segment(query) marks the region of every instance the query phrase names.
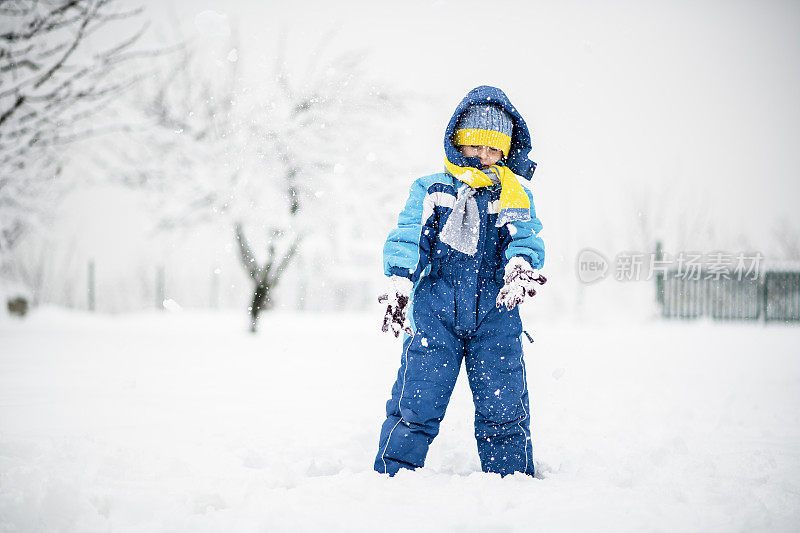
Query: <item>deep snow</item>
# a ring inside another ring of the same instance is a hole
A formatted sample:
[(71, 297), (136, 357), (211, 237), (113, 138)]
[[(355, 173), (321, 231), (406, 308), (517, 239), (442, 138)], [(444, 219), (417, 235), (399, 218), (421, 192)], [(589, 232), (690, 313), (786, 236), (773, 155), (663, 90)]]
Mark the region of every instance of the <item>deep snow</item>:
[(532, 427), (537, 480), (518, 475), (503, 479), (480, 472), (472, 430), (472, 405), (463, 373), (425, 468), (389, 479), (371, 471), (384, 406), (400, 359), (399, 340), (379, 334), (379, 315), (267, 314), (257, 337), (247, 334), (245, 318), (237, 314), (181, 313), (107, 317), (43, 308), (25, 321), (0, 320), (0, 531), (466, 531), (793, 531), (800, 517), (800, 328), (780, 325), (613, 321), (525, 323), (536, 342), (525, 346), (533, 415)]

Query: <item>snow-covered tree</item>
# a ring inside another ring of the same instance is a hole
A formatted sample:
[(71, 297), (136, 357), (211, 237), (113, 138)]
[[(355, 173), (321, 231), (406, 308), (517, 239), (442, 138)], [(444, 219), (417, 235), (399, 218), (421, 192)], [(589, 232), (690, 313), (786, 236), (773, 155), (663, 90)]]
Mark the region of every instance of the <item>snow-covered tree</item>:
[(103, 123), (97, 115), (125, 89), (137, 81), (138, 76), (134, 69), (128, 68), (132, 59), (142, 54), (133, 49), (146, 27), (141, 8), (129, 9), (115, 0), (0, 0), (0, 258), (15, 245), (27, 230), (42, 223), (44, 217), (51, 212), (65, 185), (60, 177), (60, 168), (67, 154), (66, 145), (73, 141), (103, 132), (121, 124)]
[(304, 255), (314, 265), (314, 257), (331, 256), (343, 231), (347, 231), (355, 215), (369, 225), (370, 210), (379, 208), (373, 200), (382, 190), (379, 173), (366, 171), (377, 159), (368, 147), (378, 139), (387, 145), (385, 116), (399, 108), (399, 99), (369, 81), (362, 52), (346, 52), (328, 58), (323, 49), (309, 58), (302, 75), (287, 61), (281, 45), (275, 55), (274, 70), (267, 86), (248, 87), (238, 78), (239, 48), (229, 40), (214, 57), (197, 51), (186, 53), (177, 65), (172, 64), (142, 107), (156, 129), (146, 130), (148, 157), (134, 156), (138, 160), (147, 159), (153, 164), (141, 165), (126, 179), (136, 185), (145, 185), (159, 192), (162, 227), (184, 227), (209, 221), (229, 225), (236, 240), (238, 254), (253, 283), (253, 296), (250, 303), (251, 329), (256, 330), (259, 312), (272, 305), (275, 287), (292, 260)]

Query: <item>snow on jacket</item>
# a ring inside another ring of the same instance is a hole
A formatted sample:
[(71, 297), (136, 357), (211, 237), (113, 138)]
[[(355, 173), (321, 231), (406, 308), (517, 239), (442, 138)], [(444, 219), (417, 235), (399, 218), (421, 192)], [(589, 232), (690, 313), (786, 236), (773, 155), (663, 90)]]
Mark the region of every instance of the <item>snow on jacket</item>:
[[(414, 182), (404, 209), (399, 215), (398, 224), (390, 233), (384, 247), (384, 272), (387, 276), (397, 275), (409, 278), (416, 283), (424, 273), (429, 272), (432, 264), (437, 266), (446, 258), (454, 254), (463, 255), (439, 240), (438, 236), (453, 208), (459, 187), (468, 186), (446, 171), (421, 177)], [(522, 256), (536, 269), (542, 268), (544, 261), (544, 243), (538, 235), (543, 225), (537, 217), (530, 189), (522, 185), (530, 201), (531, 220), (519, 221), (495, 228), (499, 210), (500, 186), (479, 188), (477, 198), (482, 220), (477, 267), (482, 277), (501, 276), (505, 265), (511, 257)], [(504, 164), (520, 177), (530, 179), (537, 165), (527, 158), (531, 148), (531, 138), (524, 120), (502, 91), (493, 87), (483, 86), (472, 90), (457, 107), (447, 126), (444, 137), (445, 155), (448, 161), (456, 166), (480, 168), (480, 160), (475, 157), (464, 157), (451, 140), (459, 117), (469, 105), (488, 102), (502, 107), (512, 118), (514, 125), (510, 153)]]

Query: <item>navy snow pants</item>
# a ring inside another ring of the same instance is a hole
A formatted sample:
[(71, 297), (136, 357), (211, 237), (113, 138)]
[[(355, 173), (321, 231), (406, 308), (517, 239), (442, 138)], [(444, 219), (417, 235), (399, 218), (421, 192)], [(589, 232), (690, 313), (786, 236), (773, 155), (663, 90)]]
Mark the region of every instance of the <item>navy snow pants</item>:
[(381, 429), (378, 451), (374, 466), (376, 471), (393, 475), (401, 468), (412, 469), (423, 466), (430, 444), (437, 435), (463, 360), (465, 365), (475, 407), (475, 434), (482, 471), (504, 475), (519, 472), (534, 475), (530, 434), (529, 402), (521, 342), (522, 327), (518, 309), (510, 311), (496, 308), (495, 300), (502, 283), (501, 276), (493, 271), (480, 276), (464, 276), (461, 270), (470, 266), (456, 262), (441, 269), (436, 268), (421, 280), (415, 290), (411, 311), (415, 334), (404, 339), (401, 363), (386, 409), (387, 417)]

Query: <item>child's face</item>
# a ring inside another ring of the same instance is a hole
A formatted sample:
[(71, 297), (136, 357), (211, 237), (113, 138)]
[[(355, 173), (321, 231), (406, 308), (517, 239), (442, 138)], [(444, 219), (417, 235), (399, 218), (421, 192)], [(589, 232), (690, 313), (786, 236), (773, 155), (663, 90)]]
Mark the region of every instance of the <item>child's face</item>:
[(482, 169), (486, 169), (495, 164), (502, 158), (502, 151), (491, 147), (470, 145), (459, 146), (461, 154), (467, 157), (477, 157), (481, 160)]

